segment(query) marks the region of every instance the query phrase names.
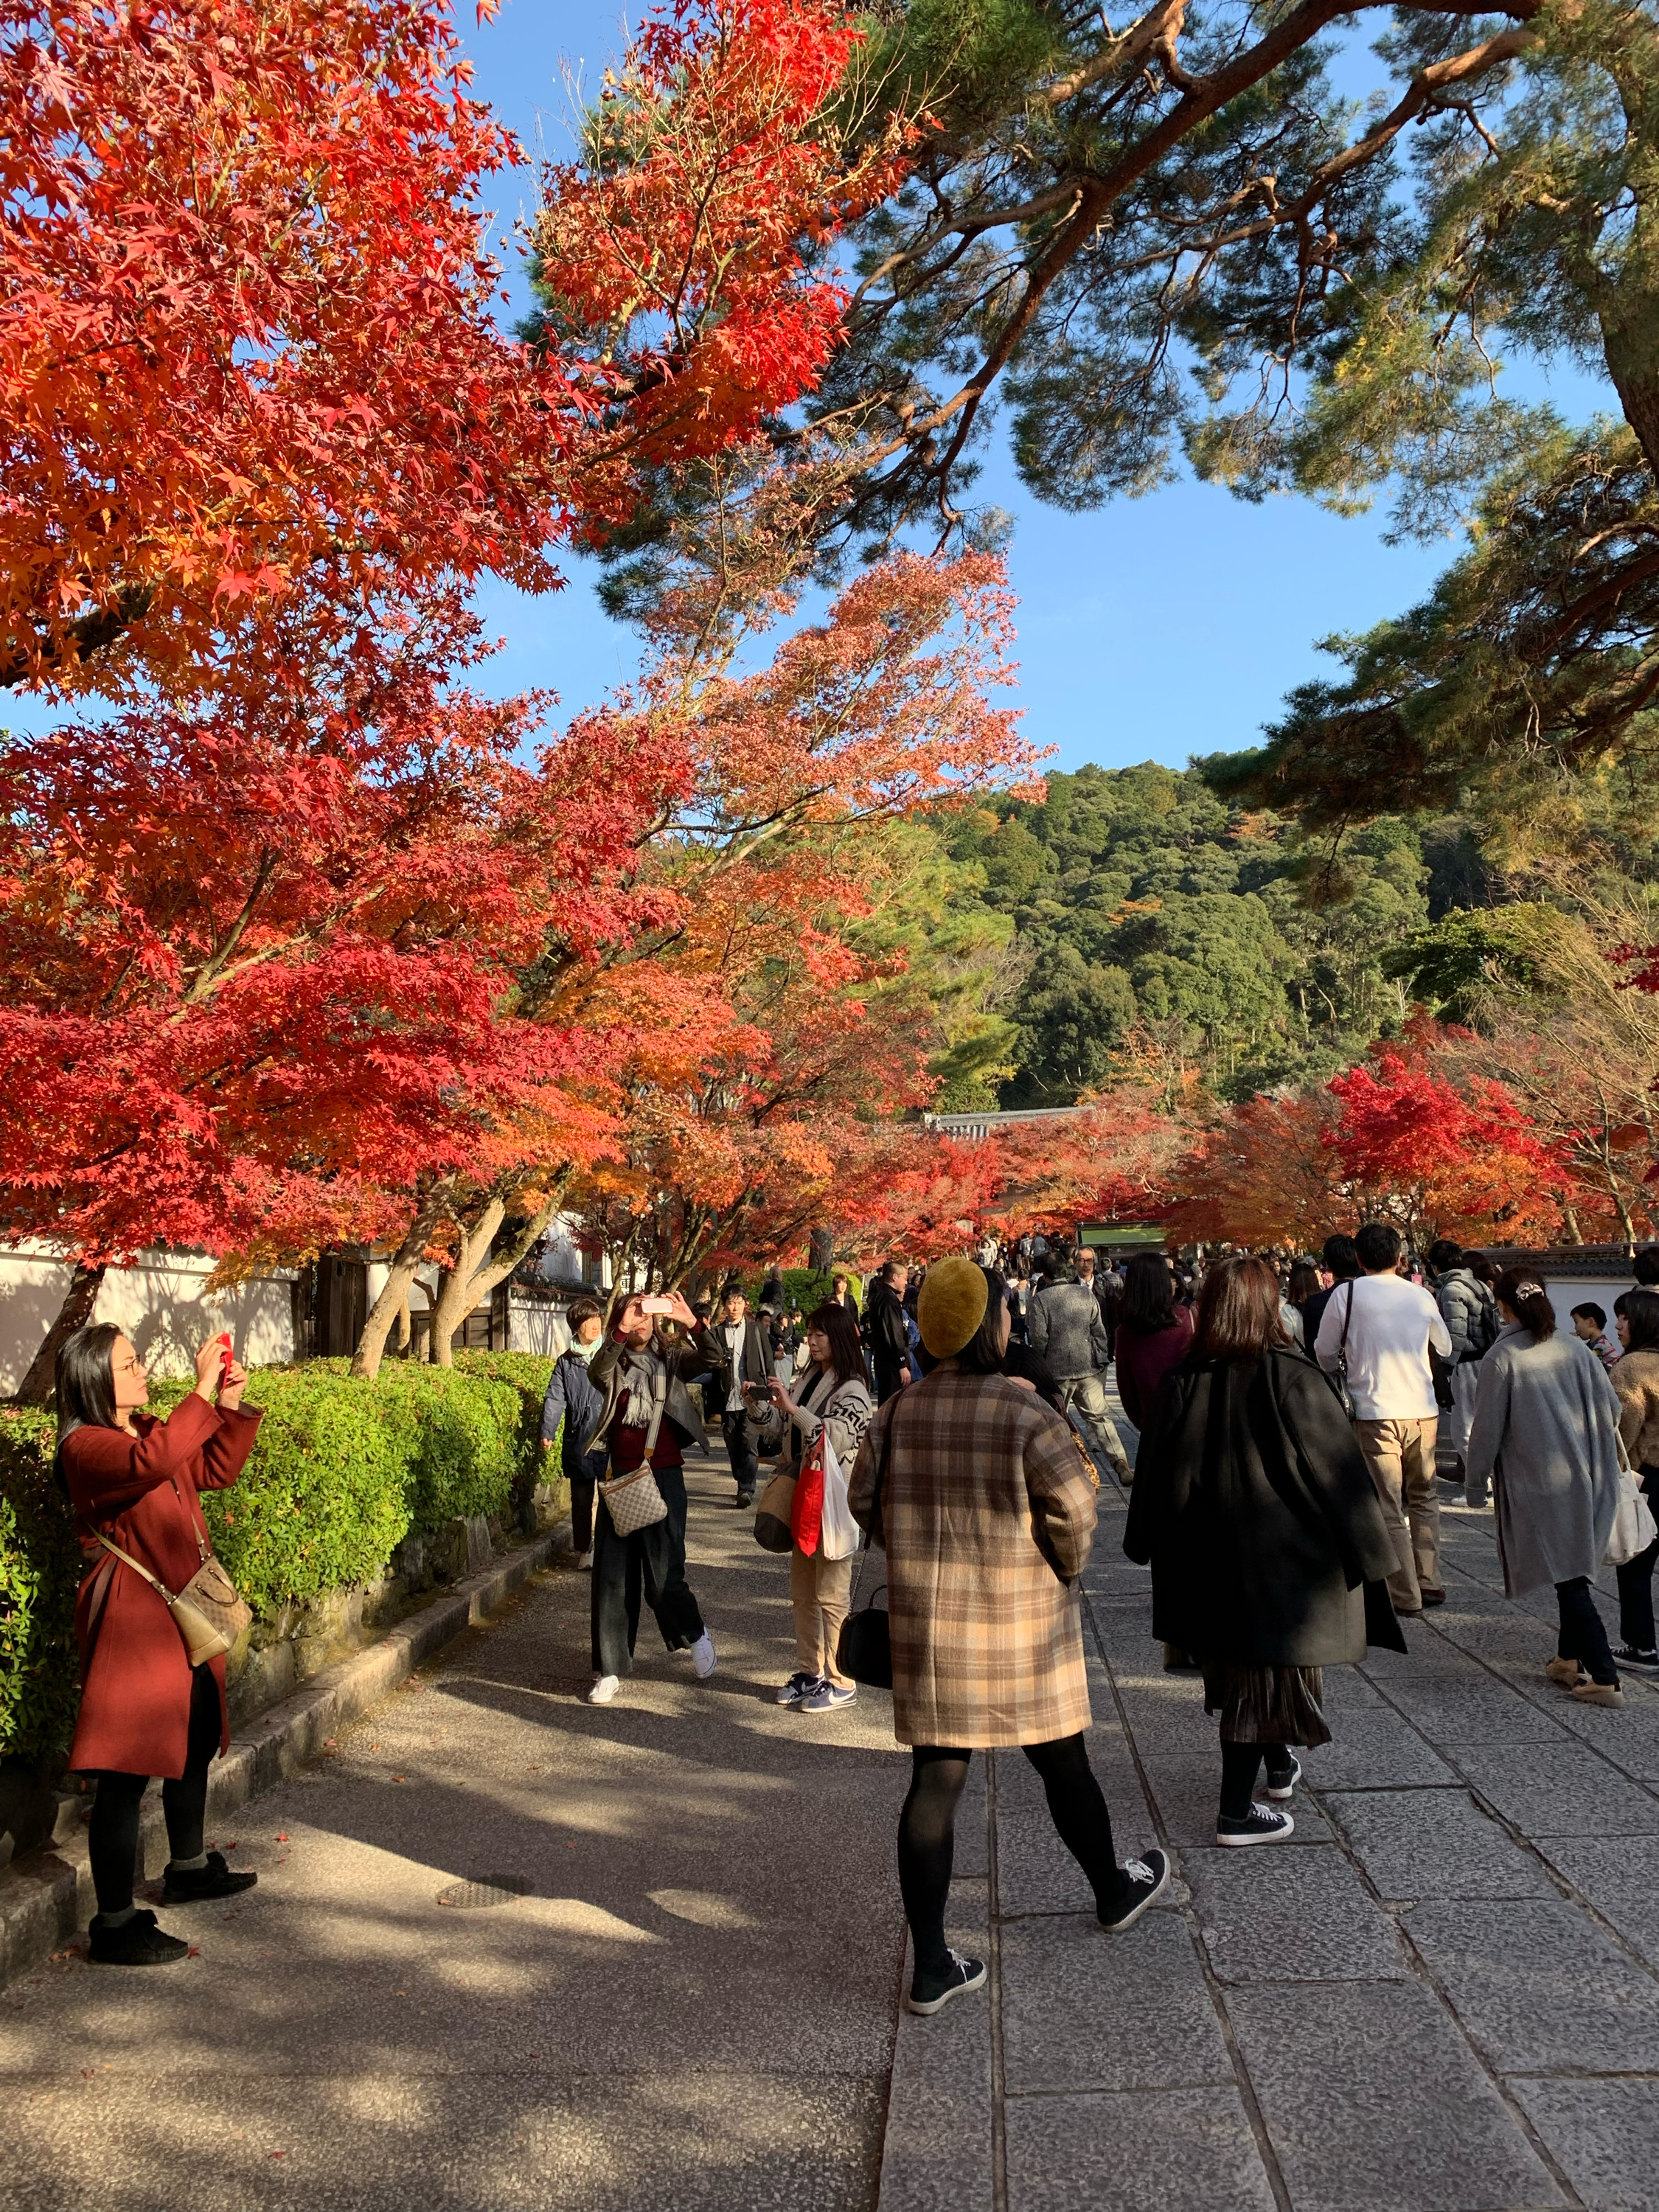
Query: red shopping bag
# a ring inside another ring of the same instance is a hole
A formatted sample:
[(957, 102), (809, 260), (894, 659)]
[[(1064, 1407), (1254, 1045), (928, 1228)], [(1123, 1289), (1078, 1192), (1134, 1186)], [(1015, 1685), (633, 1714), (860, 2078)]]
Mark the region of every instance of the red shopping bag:
[(824, 1446), (825, 1431), (822, 1429), (806, 1454), (796, 1486), (792, 1514), (792, 1531), (795, 1543), (807, 1557), (815, 1554), (818, 1548), (825, 1488)]

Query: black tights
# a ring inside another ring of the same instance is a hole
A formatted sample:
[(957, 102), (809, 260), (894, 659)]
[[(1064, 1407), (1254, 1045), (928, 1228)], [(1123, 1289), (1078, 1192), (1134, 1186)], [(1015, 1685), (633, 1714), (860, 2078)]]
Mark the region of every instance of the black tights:
[[(919, 1972), (938, 1971), (947, 1960), (944, 1922), (953, 1863), (954, 1819), (972, 1756), (969, 1750), (917, 1746), (913, 1750), (913, 1779), (902, 1811), (898, 1835), (898, 1863), (901, 1891)], [(1109, 1811), (1080, 1735), (1021, 1748), (1042, 1778), (1051, 1816), (1063, 1843), (1081, 1866), (1103, 1913), (1119, 1903), (1128, 1879), (1116, 1863)]]
[(1222, 1818), (1243, 1820), (1249, 1816), (1257, 1773), (1264, 1756), (1269, 1778), (1285, 1776), (1291, 1767), (1291, 1754), (1284, 1744), (1222, 1741), (1222, 1778), (1219, 1808)]
[[(100, 1773), (88, 1827), (89, 1857), (99, 1911), (106, 1914), (124, 1911), (132, 1905), (142, 1801), (149, 1777), (108, 1770)], [(221, 1741), (221, 1697), (210, 1664), (194, 1669), (185, 1767), (181, 1778), (163, 1782), (162, 1801), (173, 1861), (196, 1859), (202, 1852), (209, 1765)]]

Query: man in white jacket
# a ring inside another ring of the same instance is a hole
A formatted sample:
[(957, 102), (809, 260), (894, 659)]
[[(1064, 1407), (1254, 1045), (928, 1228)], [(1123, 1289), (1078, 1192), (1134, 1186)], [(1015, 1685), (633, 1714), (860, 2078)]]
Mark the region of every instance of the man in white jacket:
[(1450, 1355), (1452, 1340), (1433, 1297), (1397, 1273), (1402, 1241), (1388, 1224), (1369, 1223), (1360, 1230), (1355, 1242), (1364, 1275), (1331, 1294), (1321, 1318), (1314, 1353), (1322, 1368), (1334, 1372), (1346, 1358), (1347, 1383), (1354, 1406), (1356, 1431), (1393, 1533), (1400, 1567), (1388, 1585), (1396, 1613), (1410, 1615), (1445, 1601), (1439, 1558), (1439, 1508), (1435, 1474), (1435, 1447), (1438, 1410), (1428, 1351)]

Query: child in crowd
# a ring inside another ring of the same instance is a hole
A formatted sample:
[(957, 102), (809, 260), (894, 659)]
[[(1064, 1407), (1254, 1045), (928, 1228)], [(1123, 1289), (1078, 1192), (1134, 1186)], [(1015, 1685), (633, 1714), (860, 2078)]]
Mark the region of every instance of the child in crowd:
[(1621, 1357), (1620, 1347), (1609, 1340), (1606, 1334), (1607, 1316), (1604, 1310), (1597, 1304), (1587, 1302), (1571, 1308), (1571, 1317), (1575, 1332), (1595, 1353), (1605, 1369), (1611, 1370)]

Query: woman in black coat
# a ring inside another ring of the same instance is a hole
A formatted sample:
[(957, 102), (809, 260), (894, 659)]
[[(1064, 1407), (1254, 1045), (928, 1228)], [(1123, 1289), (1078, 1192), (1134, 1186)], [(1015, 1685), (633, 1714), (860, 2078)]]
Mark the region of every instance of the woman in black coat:
[(1289, 1746), (1316, 1746), (1331, 1738), (1320, 1705), (1322, 1667), (1363, 1659), (1369, 1639), (1406, 1648), (1381, 1584), (1396, 1566), (1392, 1540), (1352, 1425), (1322, 1372), (1285, 1335), (1276, 1272), (1263, 1260), (1240, 1255), (1223, 1259), (1206, 1275), (1192, 1352), (1164, 1377), (1140, 1449), (1123, 1549), (1153, 1572), (1153, 1636), (1195, 1653), (1203, 1665), (1206, 1711), (1220, 1711), (1223, 1773), (1217, 1844), (1236, 1845), (1282, 1840), (1293, 1832), (1291, 1816), (1251, 1801), (1258, 1770), (1265, 1753), (1269, 1799), (1289, 1800), (1301, 1769)]

